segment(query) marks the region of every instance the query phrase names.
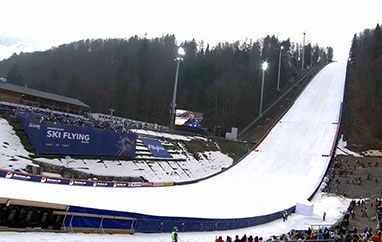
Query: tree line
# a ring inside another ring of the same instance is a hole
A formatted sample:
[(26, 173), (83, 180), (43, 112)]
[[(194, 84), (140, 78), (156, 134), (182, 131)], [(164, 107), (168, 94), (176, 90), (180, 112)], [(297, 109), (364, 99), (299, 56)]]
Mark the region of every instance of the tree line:
[[(203, 125), (211, 128), (215, 125), (226, 127), (244, 127), (257, 116), (259, 109), (261, 81), (262, 75), (261, 64), (266, 60), (270, 65), (265, 75), (264, 107), (279, 95), (276, 89), (278, 71), (279, 55), (281, 50), (281, 79), (280, 86), (282, 90), (292, 83), (301, 70), (301, 54), (302, 46), (289, 40), (280, 41), (276, 36), (269, 36), (255, 41), (249, 40), (242, 42), (224, 42), (211, 46), (203, 41), (190, 40), (178, 43), (174, 35), (166, 35), (158, 38), (150, 38), (134, 36), (128, 39), (89, 39), (58, 46), (47, 51), (16, 54), (0, 63), (0, 76), (6, 77), (9, 82), (34, 88), (79, 99), (92, 107), (92, 112), (100, 112), (107, 113), (109, 108), (115, 109), (115, 115), (161, 124), (168, 125), (176, 65), (174, 60), (177, 56), (178, 46), (182, 46), (186, 53), (180, 66), (177, 102), (177, 108), (185, 109), (204, 113)], [(305, 46), (305, 68), (312, 67), (323, 61), (331, 60), (333, 56), (333, 49), (309, 44)]]
[(372, 149), (382, 149), (382, 64), (382, 32), (381, 27), (378, 23), (374, 29), (366, 29), (362, 32), (354, 35), (352, 42), (347, 70), (347, 75), (345, 95), (344, 116), (344, 122), (343, 131), (345, 139), (349, 141), (349, 145), (350, 149), (357, 151)]

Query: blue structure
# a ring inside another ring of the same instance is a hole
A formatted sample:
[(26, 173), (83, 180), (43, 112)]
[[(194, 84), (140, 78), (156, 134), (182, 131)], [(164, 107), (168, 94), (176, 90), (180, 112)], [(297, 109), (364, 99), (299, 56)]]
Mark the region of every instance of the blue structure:
[(146, 138), (140, 138), (140, 139), (146, 147), (147, 147), (154, 157), (165, 158), (173, 158), (168, 152), (162, 145), (159, 140)]
[[(283, 210), (281, 211), (266, 215), (245, 218), (229, 219), (217, 219), (195, 218), (177, 217), (157, 216), (126, 212), (122, 212), (106, 210), (87, 208), (74, 206), (70, 206), (68, 212), (74, 214), (66, 217), (64, 221), (64, 227), (75, 230), (77, 228), (91, 228), (96, 229), (104, 227), (119, 229), (131, 229), (136, 232), (156, 233), (165, 232), (171, 232), (174, 226), (178, 227), (180, 232), (189, 232), (212, 231), (227, 230), (236, 229), (259, 225), (273, 221), (282, 217)], [(112, 216), (116, 217), (115, 221), (102, 219), (102, 216)], [(290, 213), (295, 212), (295, 206), (294, 206), (286, 210)], [(85, 216), (97, 215), (97, 218), (89, 217)]]
[(131, 133), (93, 128), (91, 127), (77, 126), (65, 124), (53, 123), (49, 121), (44, 121), (40, 123), (38, 121), (30, 112), (22, 112), (17, 115), (18, 120), (22, 126), (36, 152), (40, 154), (80, 155), (85, 156), (110, 156), (133, 157), (135, 156), (137, 135), (136, 133)]

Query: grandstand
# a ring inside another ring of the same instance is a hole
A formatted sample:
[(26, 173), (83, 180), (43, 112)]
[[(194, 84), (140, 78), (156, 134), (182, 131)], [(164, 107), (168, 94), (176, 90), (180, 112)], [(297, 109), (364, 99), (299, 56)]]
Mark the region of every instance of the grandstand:
[(59, 95), (38, 90), (5, 82), (0, 82), (0, 101), (24, 105), (33, 107), (44, 108), (71, 113), (80, 114), (90, 109), (90, 106), (76, 99)]
[(169, 128), (166, 126), (144, 122), (126, 118), (100, 113), (88, 113), (89, 117), (93, 120), (99, 123), (109, 123), (113, 124), (117, 126), (124, 126), (128, 128), (129, 129), (142, 129), (157, 130), (162, 132), (165, 131), (169, 131)]

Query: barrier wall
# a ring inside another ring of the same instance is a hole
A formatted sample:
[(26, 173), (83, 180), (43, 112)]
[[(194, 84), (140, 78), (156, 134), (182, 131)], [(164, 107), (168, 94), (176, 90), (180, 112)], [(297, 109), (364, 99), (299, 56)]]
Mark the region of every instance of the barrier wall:
[[(273, 221), (282, 217), (282, 211), (266, 215), (245, 218), (229, 219), (215, 219), (197, 218), (175, 217), (157, 216), (135, 213), (106, 210), (88, 208), (73, 206), (69, 206), (68, 212), (81, 213), (85, 216), (66, 216), (64, 222), (64, 226), (75, 231), (76, 228), (113, 229), (131, 229), (137, 232), (155, 233), (164, 232), (171, 232), (174, 226), (177, 226), (181, 232), (213, 231), (218, 230), (226, 230), (235, 229), (259, 225)], [(0, 178), (5, 179), (11, 179), (43, 183), (50, 183), (77, 186), (94, 186), (113, 187), (117, 188), (121, 187), (130, 188), (139, 187), (172, 186), (173, 182), (154, 183), (152, 182), (114, 182), (92, 181), (76, 179), (57, 178), (53, 178), (11, 171), (0, 169)], [(125, 218), (134, 218), (136, 221), (114, 218), (90, 217), (86, 215), (88, 214), (114, 216)], [(290, 213), (295, 212), (295, 206), (286, 210)]]
[[(157, 233), (162, 232), (171, 232), (174, 226), (177, 226), (180, 232), (188, 232), (211, 231), (236, 229), (259, 225), (273, 221), (282, 217), (283, 211), (277, 212), (267, 215), (253, 217), (233, 219), (215, 219), (197, 218), (175, 217), (155, 216), (136, 213), (122, 212), (96, 209), (73, 206), (70, 206), (68, 212), (88, 214), (102, 215), (123, 217), (136, 219), (132, 225), (135, 232)], [(92, 219), (88, 219), (85, 217), (81, 217), (81, 219), (77, 219), (75, 223), (70, 224), (72, 218), (68, 217), (64, 220), (65, 227), (87, 227), (91, 226), (96, 229), (99, 225), (99, 220)], [(127, 226), (127, 222), (121, 225), (115, 224), (114, 225), (116, 229), (123, 229), (123, 226)], [(295, 206), (294, 206), (286, 210), (290, 213), (295, 212)]]
[(36, 175), (0, 169), (0, 178), (19, 180), (34, 182), (54, 184), (68, 185), (79, 186), (87, 186), (100, 187), (123, 188), (146, 187), (156, 187), (171, 186), (175, 184), (172, 182), (130, 182), (110, 181), (88, 180), (63, 178), (51, 177)]
[(118, 132), (88, 127), (77, 126), (64, 124), (56, 124), (49, 121), (40, 122), (28, 112), (22, 112), (17, 115), (18, 120), (22, 126), (36, 152), (40, 154), (80, 155), (89, 156), (89, 155), (102, 156), (112, 156), (135, 157), (136, 147), (137, 134), (135, 133)]

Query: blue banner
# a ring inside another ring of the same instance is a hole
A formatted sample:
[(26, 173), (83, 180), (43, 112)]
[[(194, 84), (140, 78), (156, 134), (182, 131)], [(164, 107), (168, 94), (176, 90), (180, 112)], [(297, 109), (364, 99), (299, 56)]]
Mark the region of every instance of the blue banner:
[(149, 150), (153, 155), (154, 157), (167, 158), (173, 158), (168, 152), (162, 145), (159, 140), (145, 138), (141, 138), (141, 140), (144, 144)]
[(36, 152), (40, 154), (80, 155), (87, 156), (91, 155), (100, 156), (110, 156), (133, 157), (135, 156), (137, 135), (136, 133), (131, 133), (107, 130), (88, 127), (78, 126), (63, 124), (57, 124), (47, 121), (40, 123), (29, 112), (18, 113), (18, 120), (22, 126)]

